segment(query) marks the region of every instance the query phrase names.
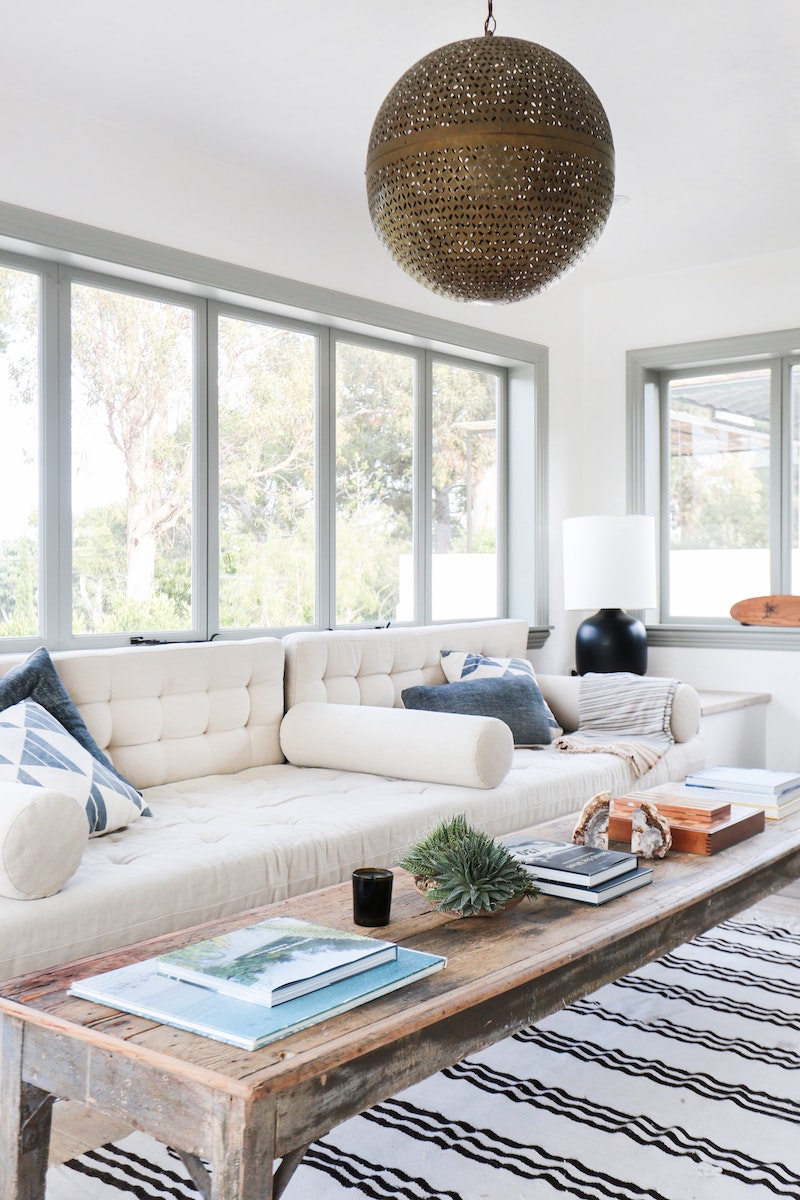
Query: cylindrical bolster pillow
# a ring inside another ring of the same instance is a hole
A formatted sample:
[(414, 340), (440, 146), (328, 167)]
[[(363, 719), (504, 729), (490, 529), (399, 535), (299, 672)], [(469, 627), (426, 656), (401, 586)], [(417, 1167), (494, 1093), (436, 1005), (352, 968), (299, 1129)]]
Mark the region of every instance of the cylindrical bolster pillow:
[(509, 727), (497, 718), (368, 706), (331, 704), (322, 702), (304, 702), (290, 708), (283, 718), (280, 731), (281, 746), (286, 759), (295, 765), (360, 772), (426, 782), (484, 788), (498, 786), (510, 768), (513, 756), (513, 739)]
[(77, 869), (88, 840), (89, 828), (85, 809), (73, 796), (46, 788), (15, 784), (0, 784), (0, 896), (22, 900), (43, 898), (57, 893)]
[(681, 681), (677, 687), (673, 698), (671, 718), (671, 729), (675, 741), (679, 743), (687, 741), (698, 732), (701, 714), (700, 700), (697, 692), (693, 686)]
[[(579, 699), (580, 677), (576, 676), (545, 675), (537, 675), (537, 679), (544, 697), (559, 722), (566, 732), (577, 730), (579, 723)], [(700, 703), (698, 694), (693, 686), (682, 681), (676, 687), (672, 702), (670, 729), (674, 740), (679, 743), (686, 742), (698, 732), (700, 717)]]

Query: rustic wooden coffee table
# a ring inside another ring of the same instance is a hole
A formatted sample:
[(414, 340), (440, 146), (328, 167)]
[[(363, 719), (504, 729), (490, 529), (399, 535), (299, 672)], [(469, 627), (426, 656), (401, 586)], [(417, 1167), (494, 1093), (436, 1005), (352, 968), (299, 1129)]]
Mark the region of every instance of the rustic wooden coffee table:
[[(53, 1098), (75, 1099), (151, 1134), (177, 1150), (209, 1200), (267, 1200), (279, 1196), (309, 1143), (347, 1118), (664, 953), (796, 878), (800, 867), (800, 814), (793, 814), (753, 838), (710, 858), (677, 853), (655, 867), (654, 883), (598, 909), (546, 896), (492, 919), (457, 920), (429, 911), (406, 876), (399, 873), (390, 927), (375, 932), (415, 948), (447, 955), (449, 964), (443, 972), (252, 1053), (67, 996), (69, 982), (268, 915), (283, 912), (345, 928), (353, 925), (349, 885), (336, 886), (265, 909), (6, 983), (0, 1001), (0, 1196), (5, 1200), (43, 1200)], [(569, 837), (570, 820), (538, 827), (541, 836)]]

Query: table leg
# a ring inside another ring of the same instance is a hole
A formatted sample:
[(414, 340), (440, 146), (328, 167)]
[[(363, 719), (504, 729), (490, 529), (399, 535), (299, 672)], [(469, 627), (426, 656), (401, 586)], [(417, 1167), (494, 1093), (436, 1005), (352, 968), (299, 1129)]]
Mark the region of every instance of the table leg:
[(273, 1200), (273, 1170), (275, 1143), (275, 1109), (259, 1104), (257, 1113), (248, 1101), (221, 1097), (215, 1106), (214, 1123), (214, 1151), (212, 1157), (211, 1186), (208, 1200)]
[[(272, 1186), (272, 1200), (279, 1200), (309, 1147), (310, 1143), (288, 1154), (283, 1157), (273, 1175)], [(211, 1196), (211, 1177), (201, 1160), (196, 1156), (175, 1148), (175, 1150), (201, 1194), (204, 1200)]]
[(207, 1200), (211, 1192), (211, 1178), (202, 1161), (196, 1156), (173, 1147), (174, 1151), (178, 1156), (204, 1199)]
[(279, 1200), (297, 1168), (300, 1164), (311, 1143), (309, 1143), (284, 1156), (274, 1174), (273, 1181), (273, 1195), (272, 1200)]
[(53, 1096), (22, 1080), (23, 1023), (16, 1017), (0, 1017), (0, 1197), (13, 1197), (17, 1200), (45, 1200), (45, 1180), (48, 1162)]

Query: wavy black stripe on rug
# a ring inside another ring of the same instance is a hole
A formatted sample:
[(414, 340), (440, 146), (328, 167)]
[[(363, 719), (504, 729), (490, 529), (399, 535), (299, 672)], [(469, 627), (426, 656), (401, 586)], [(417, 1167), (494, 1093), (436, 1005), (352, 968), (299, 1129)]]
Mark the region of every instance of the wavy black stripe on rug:
[[(408, 1090), (335, 1129), (311, 1148), (286, 1191), (286, 1200), (509, 1200), (766, 1200), (800, 1198), (800, 933), (736, 918), (567, 1009)], [(135, 1135), (48, 1172), (47, 1200), (196, 1200), (197, 1192), (174, 1153), (142, 1134)]]

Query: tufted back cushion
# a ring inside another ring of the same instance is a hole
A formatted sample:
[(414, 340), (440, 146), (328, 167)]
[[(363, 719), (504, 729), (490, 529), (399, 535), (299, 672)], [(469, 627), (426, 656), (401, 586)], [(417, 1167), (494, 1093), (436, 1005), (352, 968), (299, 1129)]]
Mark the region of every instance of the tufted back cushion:
[[(123, 775), (139, 788), (218, 774), (228, 774), (250, 767), (284, 762), (279, 742), (279, 728), (283, 713), (283, 645), (278, 638), (260, 638), (237, 642), (181, 643), (150, 647), (124, 647), (54, 653), (52, 657), (63, 682), (97, 743)], [(24, 655), (0, 656), (0, 676), (22, 659)]]
[(419, 684), (438, 684), (446, 682), (440, 663), (440, 652), (445, 649), (471, 651), (496, 657), (520, 657), (526, 654), (528, 624), (519, 620), (497, 620), (422, 627), (402, 627), (373, 630), (343, 630), (290, 634), (284, 640), (286, 655), (286, 708), (308, 701), (401, 708), (400, 696), (404, 688)]

